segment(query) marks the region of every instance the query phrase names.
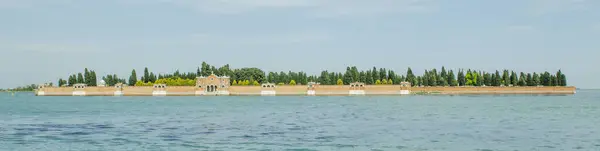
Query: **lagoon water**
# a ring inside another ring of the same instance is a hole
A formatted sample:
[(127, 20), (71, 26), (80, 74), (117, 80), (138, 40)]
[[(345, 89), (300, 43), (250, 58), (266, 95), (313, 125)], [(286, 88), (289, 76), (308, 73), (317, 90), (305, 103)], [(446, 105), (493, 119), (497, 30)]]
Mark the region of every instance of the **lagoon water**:
[(390, 96), (356, 97), (36, 97), (29, 93), (19, 93), (14, 96), (0, 92), (0, 150), (188, 150), (381, 150), (432, 151), (445, 150), (468, 151), (538, 151), (569, 150), (600, 151), (600, 91), (590, 90), (580, 90), (576, 95), (560, 96), (508, 95), (500, 96), (485, 95), (459, 96)]

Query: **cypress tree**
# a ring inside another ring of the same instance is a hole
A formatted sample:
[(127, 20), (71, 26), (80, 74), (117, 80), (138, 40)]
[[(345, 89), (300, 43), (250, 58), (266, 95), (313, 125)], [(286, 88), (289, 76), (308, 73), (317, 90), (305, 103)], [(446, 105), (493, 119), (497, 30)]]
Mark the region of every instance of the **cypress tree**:
[(518, 78), (516, 72), (512, 71), (510, 76), (511, 82), (511, 83), (513, 86), (517, 86), (518, 84)]
[(460, 87), (461, 86), (465, 86), (466, 84), (466, 78), (464, 74), (464, 72), (462, 69), (458, 71), (457, 80), (457, 81)]
[(144, 74), (142, 78), (142, 80), (144, 83), (148, 83), (150, 81), (149, 76), (150, 76), (147, 66), (144, 70)]
[(77, 78), (77, 83), (85, 83), (85, 81), (83, 77), (82, 73), (78, 73)]
[(566, 86), (564, 78), (563, 79), (564, 73), (563, 75), (561, 70), (558, 70), (556, 74), (557, 84), (555, 85), (560, 86)]
[(485, 73), (485, 85), (488, 86), (493, 86), (493, 81), (492, 74), (490, 73)]
[(504, 70), (502, 76), (502, 85), (507, 86), (511, 83), (508, 70)]
[(77, 83), (76, 75), (71, 75), (70, 77), (69, 75), (68, 81), (68, 85), (71, 86), (72, 86)]
[(527, 73), (527, 80), (526, 81), (528, 86), (535, 86), (535, 82), (531, 73)]
[(95, 72), (95, 71), (92, 70), (90, 74), (91, 74), (91, 83), (90, 81), (91, 85), (92, 86), (97, 86), (97, 76)]
[(376, 80), (381, 80), (381, 76), (377, 70), (376, 66), (375, 68), (374, 66), (372, 71), (373, 77), (373, 79)]
[(498, 70), (496, 70), (495, 74), (494, 78), (495, 76), (494, 82), (494, 86), (501, 86), (502, 84), (502, 76), (501, 78), (500, 74)]
[(399, 84), (400, 81), (399, 76), (397, 76), (393, 70), (388, 70), (388, 75), (389, 79), (393, 80), (392, 81), (392, 84)]
[(64, 85), (63, 80), (62, 78), (59, 78), (58, 83), (59, 88), (60, 87)]
[(410, 82), (414, 84), (418, 83), (418, 82), (412, 71), (413, 70), (409, 67), (407, 70), (406, 77), (406, 81)]
[(448, 86), (448, 83), (446, 79), (447, 77), (447, 73), (444, 67), (442, 67), (442, 69), (440, 73), (440, 75), (439, 73), (436, 79), (438, 80), (438, 85), (441, 86)]
[(458, 83), (455, 77), (453, 70), (450, 70), (450, 71), (447, 76), (449, 77), (445, 80), (448, 80), (449, 85), (452, 86), (457, 86), (458, 84)]
[(382, 68), (380, 68), (379, 74), (380, 74), (379, 78), (381, 78), (379, 80), (387, 79), (388, 78), (387, 75), (386, 69)]
[(480, 72), (477, 76), (477, 86), (481, 86), (485, 85), (485, 78), (484, 74)]
[(525, 73), (522, 72), (521, 71), (519, 80), (518, 85), (521, 86), (527, 86), (527, 81), (526, 81), (527, 79), (527, 75), (526, 77)]
[(532, 86), (536, 86), (541, 85), (541, 82), (540, 75), (534, 72), (533, 75), (532, 80), (533, 80), (532, 84), (534, 85)]
[(369, 70), (367, 70), (366, 75), (366, 81), (365, 83), (369, 85), (375, 84), (373, 82), (373, 79), (374, 81), (372, 74), (373, 73)]
[(359, 74), (359, 78), (360, 80), (358, 81), (365, 83), (366, 84), (368, 80), (367, 77), (366, 73), (363, 71), (362, 70)]
[(437, 81), (438, 83), (437, 78), (437, 73), (436, 69), (432, 69), (434, 70), (431, 70), (428, 79), (429, 77), (429, 85), (432, 86), (438, 86)]
[(129, 78), (129, 86), (134, 86), (137, 82), (137, 75), (135, 69), (133, 69), (131, 74)]
[[(150, 72), (149, 76), (148, 81), (151, 82), (155, 83), (157, 79), (157, 78), (154, 74), (153, 72)], [(115, 77), (116, 79), (116, 76)]]
[(561, 86), (569, 86), (567, 84), (567, 80), (565, 74), (561, 73), (560, 82), (561, 80)]
[(429, 79), (429, 73), (426, 69), (424, 73), (424, 74), (421, 78), (422, 82), (421, 82), (423, 86), (430, 86)]
[(86, 68), (84, 70), (84, 75), (83, 79), (84, 77), (84, 82), (82, 83), (88, 84), (86, 85), (91, 86), (91, 78), (89, 70)]

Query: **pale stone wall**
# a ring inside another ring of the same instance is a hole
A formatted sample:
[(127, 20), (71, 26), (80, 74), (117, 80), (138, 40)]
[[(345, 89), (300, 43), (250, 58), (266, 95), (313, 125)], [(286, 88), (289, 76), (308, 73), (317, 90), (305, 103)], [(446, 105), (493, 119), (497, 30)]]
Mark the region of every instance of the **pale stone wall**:
[[(268, 94), (283, 95), (314, 95), (318, 96), (329, 95), (338, 95), (347, 96), (351, 93), (369, 95), (399, 95), (408, 93), (415, 94), (421, 93), (450, 94), (575, 94), (576, 87), (414, 87), (408, 88), (397, 85), (369, 85), (365, 86), (364, 91), (359, 92), (355, 90), (351, 92), (350, 86), (346, 85), (341, 86), (337, 85), (321, 85), (315, 88), (314, 91), (309, 93), (307, 85), (299, 85), (297, 86), (277, 86), (273, 89), (270, 88)], [(40, 89), (38, 92), (43, 92), (43, 96), (71, 96), (75, 93), (79, 95), (84, 94), (87, 96), (112, 96), (116, 94), (127, 96), (150, 96), (159, 94), (163, 94), (169, 96), (182, 96), (211, 95), (264, 95), (266, 90), (259, 86), (231, 86), (228, 91), (223, 91), (215, 92), (211, 94), (207, 93), (198, 93), (203, 91), (193, 86), (179, 86), (169, 87), (168, 85), (164, 91), (159, 92), (154, 88), (150, 86), (137, 86), (133, 87), (123, 87), (121, 93), (114, 93), (119, 90), (114, 87), (87, 87), (83, 89), (76, 90), (71, 87), (48, 87)]]

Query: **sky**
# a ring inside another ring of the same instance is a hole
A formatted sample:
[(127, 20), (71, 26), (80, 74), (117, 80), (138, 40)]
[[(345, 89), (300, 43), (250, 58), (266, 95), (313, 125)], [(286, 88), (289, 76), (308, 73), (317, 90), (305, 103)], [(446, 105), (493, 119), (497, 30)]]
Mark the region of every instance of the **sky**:
[(170, 73), (176, 70), (193, 72), (204, 61), (216, 66), (230, 64), (232, 68), (257, 67), (268, 71), (304, 71), (310, 74), (317, 74), (322, 70), (343, 72), (347, 66), (356, 66), (360, 69), (387, 68), (404, 73), (409, 66), (418, 74), (428, 69), (445, 67), (451, 69), (467, 68), (488, 71), (508, 69), (520, 72), (555, 72), (560, 69), (566, 74), (569, 84), (582, 88), (600, 88), (600, 1), (595, 0), (259, 0), (0, 0), (0, 89), (49, 82), (57, 83), (58, 78), (65, 78), (86, 68), (94, 70), (101, 76), (108, 74), (116, 74), (126, 79), (134, 68), (140, 73), (146, 67), (157, 73)]

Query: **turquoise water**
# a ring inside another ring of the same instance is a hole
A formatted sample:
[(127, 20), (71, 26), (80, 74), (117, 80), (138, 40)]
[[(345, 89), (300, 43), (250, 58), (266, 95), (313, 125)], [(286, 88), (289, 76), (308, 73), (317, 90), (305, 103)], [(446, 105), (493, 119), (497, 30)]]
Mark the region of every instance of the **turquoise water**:
[(404, 150), (408, 151), (421, 150), (433, 151), (442, 150), (471, 151), (587, 150), (600, 151), (600, 91), (582, 90), (575, 95), (565, 96), (542, 96), (520, 95), (490, 96), (393, 96), (367, 97), (36, 97), (29, 93), (19, 93), (15, 96), (0, 92), (0, 150), (225, 150)]

